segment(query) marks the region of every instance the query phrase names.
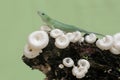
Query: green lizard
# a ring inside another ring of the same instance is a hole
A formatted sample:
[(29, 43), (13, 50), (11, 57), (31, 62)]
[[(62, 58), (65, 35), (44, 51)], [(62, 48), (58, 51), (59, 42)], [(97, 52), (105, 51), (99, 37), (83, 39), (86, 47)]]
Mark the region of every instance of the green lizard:
[(58, 21), (51, 18), (46, 14), (39, 11), (38, 12), (38, 13), (41, 18), (49, 27), (53, 29), (53, 28), (57, 28), (62, 30), (66, 32), (81, 31), (79, 32), (87, 33), (88, 34), (93, 33), (97, 35), (103, 36), (105, 35), (93, 32), (90, 32), (80, 28), (73, 25), (66, 24)]

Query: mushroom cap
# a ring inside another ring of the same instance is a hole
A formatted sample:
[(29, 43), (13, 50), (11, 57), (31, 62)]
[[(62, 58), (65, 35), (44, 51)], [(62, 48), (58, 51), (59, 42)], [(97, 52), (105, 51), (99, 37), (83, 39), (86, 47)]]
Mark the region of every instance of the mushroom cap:
[(74, 38), (74, 34), (70, 32), (69, 31), (66, 35), (71, 42)]
[(113, 37), (115, 42), (120, 42), (120, 33), (116, 33)]
[(62, 30), (58, 29), (54, 29), (50, 32), (50, 36), (54, 38), (56, 38), (62, 35), (64, 35), (64, 32)]
[(84, 37), (81, 37), (81, 39), (79, 39), (79, 43), (83, 42), (85, 40)]
[(73, 32), (74, 38), (71, 42), (75, 43), (75, 42), (79, 41), (82, 37), (82, 36), (81, 32), (77, 31), (75, 32)]
[(72, 70), (72, 73), (75, 77), (76, 75), (76, 74), (78, 71), (78, 67), (76, 66), (74, 66)]
[(90, 64), (87, 60), (83, 59), (79, 59), (81, 60), (78, 60), (78, 64), (80, 68), (85, 68), (89, 69), (90, 68)]
[(66, 48), (69, 44), (70, 42), (68, 38), (66, 37), (68, 36), (63, 35), (58, 37), (55, 39), (55, 46), (60, 49), (62, 49)]
[(96, 46), (101, 49), (103, 50), (107, 50), (111, 48), (113, 45), (113, 37), (109, 35), (107, 35), (101, 39), (98, 39), (96, 42)]
[(120, 54), (120, 51), (113, 46), (110, 50), (113, 54), (118, 55)]
[(74, 66), (74, 61), (70, 58), (68, 57), (63, 59), (63, 63), (66, 67), (70, 67)]
[(74, 66), (72, 70), (72, 74), (75, 76), (77, 77), (75, 78), (83, 78), (88, 71), (87, 68), (82, 68)]
[(51, 31), (51, 28), (49, 26), (45, 25), (44, 25), (40, 27), (40, 30), (48, 32), (49, 31)]
[(63, 64), (59, 64), (58, 68), (59, 67), (61, 69), (65, 68), (64, 67), (64, 65)]
[(40, 54), (38, 53), (42, 53), (42, 50), (38, 49), (35, 49), (30, 46), (31, 45), (26, 44), (24, 48), (24, 54), (26, 57), (32, 59), (30, 58), (34, 58)]
[(79, 72), (76, 73), (76, 78), (80, 78), (78, 79), (85, 77), (86, 72), (89, 72), (85, 70), (87, 69), (80, 69)]
[(120, 50), (120, 42), (114, 42), (113, 47), (114, 45), (114, 49), (115, 47), (119, 52)]
[(94, 43), (95, 42), (97, 37), (96, 36), (94, 33), (92, 33), (86, 36), (85, 37), (85, 41), (89, 43)]
[(114, 41), (114, 45), (113, 43), (114, 47), (114, 48), (118, 49), (120, 52), (120, 33), (116, 33), (113, 37)]
[(28, 43), (33, 47), (37, 49), (41, 49), (45, 48), (48, 44), (49, 40), (48, 34), (44, 31), (36, 31), (32, 33), (31, 33), (28, 38)]

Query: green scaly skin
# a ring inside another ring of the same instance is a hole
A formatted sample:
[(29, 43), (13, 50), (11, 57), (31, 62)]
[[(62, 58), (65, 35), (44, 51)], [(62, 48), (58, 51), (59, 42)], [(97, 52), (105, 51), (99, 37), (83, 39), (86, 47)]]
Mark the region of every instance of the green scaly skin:
[(57, 28), (62, 30), (66, 32), (71, 32), (78, 31), (88, 34), (93, 33), (97, 35), (103, 36), (105, 35), (93, 32), (90, 32), (83, 29), (77, 27), (73, 25), (66, 24), (58, 21), (51, 18), (47, 15), (44, 13), (38, 11), (38, 13), (41, 18), (49, 27), (53, 28)]

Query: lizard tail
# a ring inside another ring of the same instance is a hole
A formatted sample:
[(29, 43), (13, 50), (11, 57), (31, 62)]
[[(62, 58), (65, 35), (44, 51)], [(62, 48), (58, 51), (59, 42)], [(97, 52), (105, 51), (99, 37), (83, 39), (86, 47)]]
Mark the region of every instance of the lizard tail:
[(82, 29), (79, 29), (79, 31), (85, 33), (89, 34), (93, 33), (97, 35), (102, 36), (102, 37), (106, 35), (104, 35), (99, 33), (94, 32), (90, 32)]

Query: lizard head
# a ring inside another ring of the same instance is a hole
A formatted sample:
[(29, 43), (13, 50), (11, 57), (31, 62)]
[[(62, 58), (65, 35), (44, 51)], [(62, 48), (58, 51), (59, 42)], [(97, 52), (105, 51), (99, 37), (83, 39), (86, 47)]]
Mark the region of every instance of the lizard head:
[(49, 22), (51, 20), (49, 16), (46, 14), (42, 12), (39, 11), (37, 12), (38, 14), (44, 22)]

